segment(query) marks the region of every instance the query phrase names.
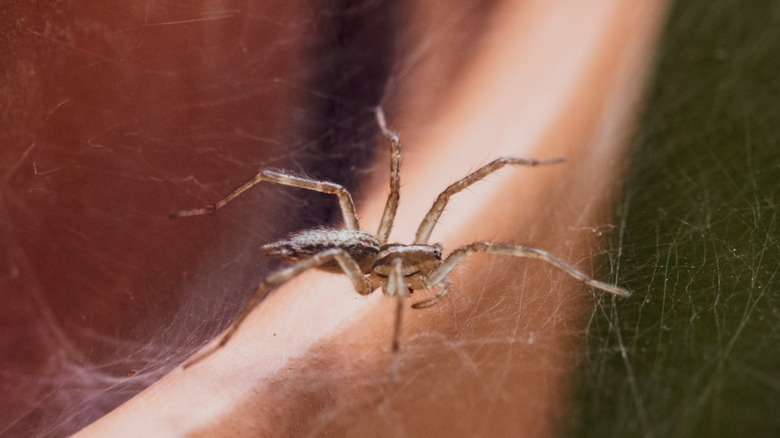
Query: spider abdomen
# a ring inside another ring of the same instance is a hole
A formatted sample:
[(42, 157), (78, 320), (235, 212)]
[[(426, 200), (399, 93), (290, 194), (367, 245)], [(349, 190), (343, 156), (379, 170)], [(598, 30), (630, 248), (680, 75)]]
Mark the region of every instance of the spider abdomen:
[[(373, 261), (380, 250), (380, 245), (376, 238), (370, 234), (359, 230), (349, 230), (325, 228), (320, 228), (300, 232), (290, 236), (287, 239), (267, 244), (261, 247), (264, 256), (279, 257), (286, 261), (295, 261), (308, 258), (329, 249), (343, 249), (356, 261), (362, 272), (366, 273), (371, 267)], [(342, 272), (336, 261), (320, 265), (319, 269), (334, 272)]]

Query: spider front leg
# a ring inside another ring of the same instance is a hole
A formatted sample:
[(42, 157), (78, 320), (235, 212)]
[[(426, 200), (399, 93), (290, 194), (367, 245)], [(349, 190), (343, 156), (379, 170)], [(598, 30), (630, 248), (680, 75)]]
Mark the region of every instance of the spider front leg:
[(390, 274), (388, 278), (386, 294), (396, 297), (397, 301), (392, 343), (392, 354), (390, 372), (390, 377), (394, 382), (397, 378), (399, 365), (400, 365), (400, 333), (405, 300), (408, 294), (406, 286), (403, 279), (403, 259), (397, 258), (392, 261)]
[(182, 217), (211, 214), (218, 210), (255, 185), (263, 181), (310, 190), (330, 194), (335, 194), (338, 198), (347, 229), (354, 230), (359, 230), (359, 225), (355, 205), (349, 192), (342, 185), (291, 175), (283, 172), (264, 169), (257, 174), (253, 178), (236, 189), (227, 196), (213, 204), (201, 208), (189, 210), (179, 210), (170, 213), (170, 217)]
[(433, 297), (411, 304), (413, 309), (422, 309), (430, 307), (434, 305), (450, 292), (451, 284), (449, 280), (445, 279), (439, 282), (444, 285), (442, 287)]
[(565, 157), (558, 157), (540, 160), (510, 157), (501, 157), (489, 163), (449, 186), (439, 195), (419, 226), (416, 234), (414, 243), (420, 245), (427, 244), (432, 230), (443, 211), (450, 197), (477, 182), (508, 164), (532, 166), (552, 164), (560, 163), (565, 161)]
[(381, 245), (386, 243), (393, 225), (399, 201), (400, 187), (400, 177), (401, 145), (400, 140), (397, 134), (387, 128), (384, 113), (381, 107), (377, 107), (375, 111), (377, 122), (384, 136), (390, 140), (391, 163), (390, 164), (390, 192), (388, 196), (379, 228), (376, 235), (377, 239)]
[(310, 258), (300, 260), (291, 266), (276, 272), (265, 279), (258, 287), (243, 309), (238, 314), (232, 324), (224, 331), (218, 343), (209, 348), (202, 350), (182, 365), (185, 369), (199, 362), (209, 356), (228, 343), (244, 321), (256, 306), (272, 291), (284, 283), (310, 269), (318, 267), (335, 260), (350, 279), (356, 291), (362, 295), (369, 295), (373, 290), (372, 285), (366, 280), (357, 263), (347, 252), (341, 249), (330, 249), (319, 253)]
[(592, 287), (620, 296), (627, 297), (631, 295), (629, 291), (617, 286), (595, 280), (591, 278), (566, 262), (542, 250), (523, 246), (485, 242), (475, 242), (456, 249), (439, 265), (428, 275), (429, 286), (433, 287), (443, 281), (456, 265), (469, 255), (480, 252), (538, 259), (555, 266), (574, 278)]

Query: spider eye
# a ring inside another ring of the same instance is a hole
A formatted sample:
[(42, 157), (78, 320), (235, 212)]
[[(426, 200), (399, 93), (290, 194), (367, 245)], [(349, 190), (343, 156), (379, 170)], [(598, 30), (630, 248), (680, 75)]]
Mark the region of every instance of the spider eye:
[(441, 248), (437, 246), (434, 247), (434, 253), (436, 257), (436, 258), (440, 260), (442, 256), (442, 252)]

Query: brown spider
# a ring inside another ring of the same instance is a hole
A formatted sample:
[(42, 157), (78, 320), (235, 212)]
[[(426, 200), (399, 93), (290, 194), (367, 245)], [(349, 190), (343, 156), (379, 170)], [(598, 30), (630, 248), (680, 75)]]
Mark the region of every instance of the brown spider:
[(264, 255), (278, 257), (293, 264), (270, 275), (261, 284), (230, 326), (226, 329), (218, 343), (194, 356), (184, 364), (186, 368), (209, 356), (228, 342), (248, 315), (273, 289), (309, 269), (315, 268), (330, 272), (347, 274), (358, 294), (368, 295), (381, 286), (384, 294), (397, 297), (397, 303), (392, 345), (392, 357), (391, 376), (397, 370), (401, 320), (405, 300), (412, 290), (442, 287), (433, 297), (413, 304), (412, 309), (431, 307), (449, 292), (450, 284), (446, 277), (466, 256), (481, 252), (539, 259), (557, 267), (578, 280), (595, 288), (621, 296), (629, 296), (630, 292), (622, 288), (594, 280), (564, 261), (539, 249), (516, 245), (486, 242), (476, 242), (458, 247), (442, 260), (442, 245), (428, 243), (432, 230), (443, 211), (450, 197), (508, 164), (532, 166), (560, 163), (564, 161), (563, 157), (539, 160), (509, 157), (498, 158), (449, 186), (439, 195), (419, 226), (413, 244), (387, 243), (399, 202), (401, 146), (398, 136), (387, 128), (382, 108), (376, 108), (376, 118), (381, 130), (391, 144), (390, 191), (376, 236), (360, 230), (356, 210), (350, 193), (340, 185), (293, 175), (280, 171), (262, 170), (253, 178), (216, 203), (197, 209), (171, 212), (170, 217), (196, 216), (213, 213), (258, 183), (264, 181), (337, 195), (347, 229), (320, 228), (299, 232), (286, 239), (263, 246)]

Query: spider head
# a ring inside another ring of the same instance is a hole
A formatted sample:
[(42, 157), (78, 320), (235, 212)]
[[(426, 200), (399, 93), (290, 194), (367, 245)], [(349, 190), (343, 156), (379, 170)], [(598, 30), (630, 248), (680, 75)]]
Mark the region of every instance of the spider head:
[(442, 253), (441, 247), (437, 245), (416, 245), (388, 244), (382, 246), (377, 256), (372, 268), (372, 273), (381, 279), (386, 280), (390, 274), (393, 260), (398, 259), (402, 260), (402, 273), (406, 285), (414, 289), (425, 289), (424, 280), (430, 271), (441, 263)]

